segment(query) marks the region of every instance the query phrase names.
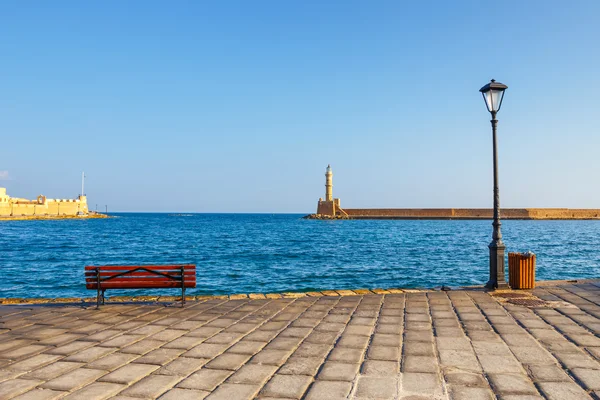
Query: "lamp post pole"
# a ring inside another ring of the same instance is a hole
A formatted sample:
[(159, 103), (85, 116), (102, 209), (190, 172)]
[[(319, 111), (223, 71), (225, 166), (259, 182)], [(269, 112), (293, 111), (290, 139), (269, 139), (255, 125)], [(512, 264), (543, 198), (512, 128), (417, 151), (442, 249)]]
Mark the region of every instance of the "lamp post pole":
[(496, 118), (497, 111), (491, 111), (492, 119), (491, 119), (493, 138), (493, 154), (494, 194), (493, 228), (492, 241), (489, 245), (490, 257), (490, 278), (486, 285), (488, 289), (502, 288), (507, 286), (505, 278), (505, 246), (502, 240), (501, 225), (499, 213), (500, 203), (498, 176), (498, 162), (497, 139), (497, 125), (498, 121)]
[(484, 99), (487, 109), (491, 114), (491, 121), (493, 137), (493, 161), (494, 189), (493, 230), (491, 243), (488, 245), (490, 257), (489, 281), (486, 283), (485, 287), (490, 290), (508, 287), (505, 277), (505, 246), (502, 240), (500, 216), (499, 214), (500, 202), (498, 176), (497, 123), (497, 113), (501, 108), (504, 92), (507, 88), (507, 86), (492, 79), (491, 81), (480, 89)]

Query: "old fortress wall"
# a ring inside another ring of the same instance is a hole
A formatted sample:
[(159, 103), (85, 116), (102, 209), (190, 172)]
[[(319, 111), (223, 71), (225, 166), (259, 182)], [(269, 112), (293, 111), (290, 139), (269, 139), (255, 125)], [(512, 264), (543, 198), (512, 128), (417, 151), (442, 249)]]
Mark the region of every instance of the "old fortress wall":
[[(405, 208), (401, 209), (392, 208), (386, 209), (349, 209), (341, 207), (339, 198), (334, 198), (332, 191), (332, 172), (329, 165), (326, 171), (326, 192), (325, 199), (320, 198), (317, 207), (317, 213), (310, 218), (329, 219), (336, 218), (359, 219), (493, 219), (493, 209), (460, 208), (418, 209)], [(548, 219), (577, 220), (600, 219), (600, 209), (539, 208), (505, 208), (500, 210), (500, 218), (505, 219)]]
[(31, 200), (20, 198), (14, 198), (7, 195), (5, 188), (0, 188), (0, 217), (38, 216), (67, 216), (88, 215), (88, 208), (86, 196), (79, 196), (75, 199), (48, 199), (42, 195), (38, 196), (36, 200)]

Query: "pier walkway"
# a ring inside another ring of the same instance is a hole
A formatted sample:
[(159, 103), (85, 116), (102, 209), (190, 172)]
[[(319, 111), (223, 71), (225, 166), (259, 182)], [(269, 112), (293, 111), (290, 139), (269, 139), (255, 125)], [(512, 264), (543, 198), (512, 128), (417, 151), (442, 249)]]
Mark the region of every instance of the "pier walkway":
[(108, 304), (97, 311), (92, 305), (0, 305), (0, 399), (134, 399), (147, 398), (176, 399), (386, 399), (581, 399), (600, 398), (600, 281), (546, 282), (531, 293), (503, 291), (490, 294), (476, 290), (430, 291), (329, 292), (278, 298), (212, 298), (190, 302), (182, 309), (176, 304)]

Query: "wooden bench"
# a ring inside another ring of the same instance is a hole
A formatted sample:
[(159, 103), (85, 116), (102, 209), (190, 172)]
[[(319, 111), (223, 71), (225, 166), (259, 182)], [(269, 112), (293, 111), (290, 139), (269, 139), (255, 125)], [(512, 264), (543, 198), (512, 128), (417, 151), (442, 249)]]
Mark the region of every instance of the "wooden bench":
[(109, 266), (85, 266), (86, 289), (97, 289), (97, 307), (99, 307), (100, 303), (104, 304), (104, 292), (108, 289), (147, 289), (170, 288), (180, 288), (182, 292), (182, 308), (185, 303), (185, 292), (186, 288), (196, 288), (196, 265), (153, 265), (127, 266), (111, 265)]

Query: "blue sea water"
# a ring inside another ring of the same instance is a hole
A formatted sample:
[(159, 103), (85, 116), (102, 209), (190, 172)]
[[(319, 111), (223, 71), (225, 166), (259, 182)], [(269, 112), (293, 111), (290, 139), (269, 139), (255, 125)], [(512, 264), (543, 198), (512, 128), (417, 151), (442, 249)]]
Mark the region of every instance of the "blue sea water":
[[(488, 276), (488, 244), (491, 239), (492, 221), (367, 220), (349, 220), (327, 221), (301, 219), (302, 215), (273, 214), (165, 214), (122, 213), (108, 219), (39, 221), (13, 221), (0, 223), (0, 297), (71, 297), (94, 296), (94, 292), (85, 289), (83, 271), (84, 265), (128, 264), (193, 263), (197, 265), (198, 288), (189, 290), (189, 294), (220, 294), (356, 288), (460, 286), (486, 283)], [(537, 255), (537, 279), (600, 278), (600, 221), (503, 221), (503, 235), (508, 251), (534, 251)], [(173, 290), (110, 291), (107, 295), (176, 294)]]

